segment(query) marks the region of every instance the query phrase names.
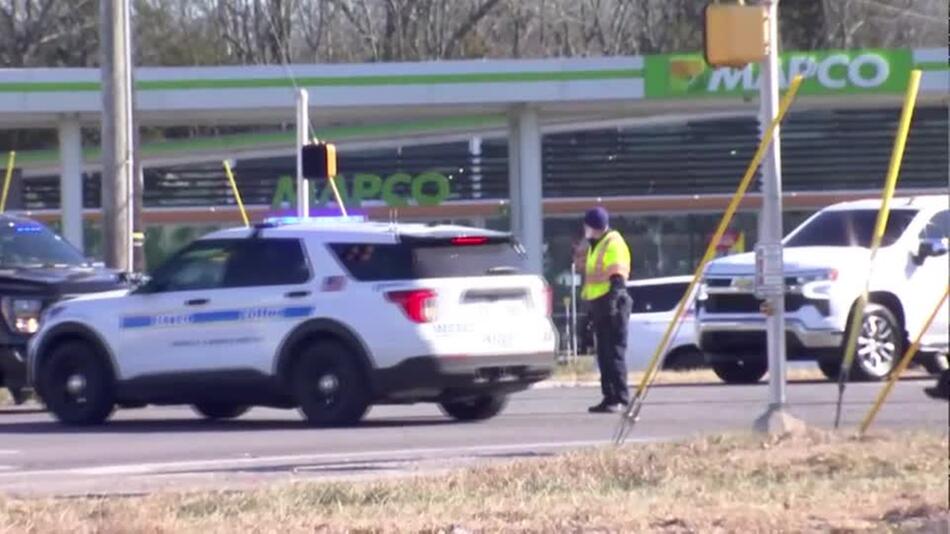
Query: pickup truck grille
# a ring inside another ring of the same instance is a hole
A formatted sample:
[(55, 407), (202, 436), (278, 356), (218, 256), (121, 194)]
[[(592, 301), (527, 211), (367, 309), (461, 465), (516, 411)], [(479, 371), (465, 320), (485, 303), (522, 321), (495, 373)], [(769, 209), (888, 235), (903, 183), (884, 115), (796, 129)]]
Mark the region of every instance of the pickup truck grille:
[[(732, 294), (709, 294), (707, 299), (704, 304), (704, 308), (707, 313), (759, 313), (762, 300), (750, 293), (734, 293)], [(785, 299), (785, 312), (792, 312), (798, 311), (805, 303), (804, 297), (800, 294), (786, 294)]]

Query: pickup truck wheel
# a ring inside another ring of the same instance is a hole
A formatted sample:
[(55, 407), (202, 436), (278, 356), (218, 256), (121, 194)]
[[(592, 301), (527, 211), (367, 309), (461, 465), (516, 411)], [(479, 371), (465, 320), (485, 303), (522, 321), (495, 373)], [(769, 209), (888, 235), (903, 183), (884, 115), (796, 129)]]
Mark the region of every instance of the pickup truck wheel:
[(926, 352), (920, 354), (918, 358), (919, 361), (929, 374), (936, 376), (942, 375), (943, 371), (948, 370), (948, 356), (937, 352)]
[(903, 354), (904, 348), (903, 329), (893, 312), (885, 306), (873, 303), (869, 303), (866, 307), (857, 340), (856, 351), (852, 370), (852, 374), (857, 380), (872, 381), (880, 381), (887, 377), (894, 368)]
[(507, 395), (484, 395), (470, 399), (458, 401), (445, 402), (440, 404), (440, 408), (443, 413), (457, 420), (466, 422), (487, 420), (499, 414), (507, 404)]
[(82, 341), (70, 341), (56, 347), (41, 370), (39, 379), (42, 383), (42, 397), (49, 411), (61, 422), (68, 425), (94, 425), (104, 423), (115, 407), (112, 375), (106, 363), (92, 346)]
[(353, 425), (360, 421), (368, 409), (370, 402), (366, 381), (355, 356), (339, 343), (328, 341), (320, 341), (306, 348), (301, 353), (295, 366), (292, 379), (295, 396), (308, 423), (315, 426), (338, 426)]
[(753, 384), (758, 383), (767, 372), (767, 362), (762, 359), (753, 359), (755, 360), (713, 362), (712, 366), (713, 370), (720, 379), (729, 384)]
[(198, 414), (210, 420), (218, 420), (233, 419), (241, 416), (249, 410), (249, 406), (218, 402), (203, 402), (193, 405), (193, 410)]
[(824, 376), (831, 381), (838, 381), (841, 368), (841, 361), (833, 358), (822, 358), (818, 360), (818, 366)]

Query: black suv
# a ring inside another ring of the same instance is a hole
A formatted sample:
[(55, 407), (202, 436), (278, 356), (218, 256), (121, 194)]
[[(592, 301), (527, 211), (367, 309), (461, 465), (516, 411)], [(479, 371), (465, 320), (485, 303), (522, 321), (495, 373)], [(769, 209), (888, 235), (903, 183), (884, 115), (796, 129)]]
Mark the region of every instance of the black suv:
[(26, 383), (24, 359), (28, 340), (39, 328), (43, 311), (53, 302), (80, 294), (119, 289), (125, 286), (124, 279), (116, 272), (94, 266), (86, 260), (80, 252), (41, 223), (22, 217), (0, 214), (0, 313), (2, 317), (0, 328), (0, 385), (9, 389), (16, 403), (23, 402)]

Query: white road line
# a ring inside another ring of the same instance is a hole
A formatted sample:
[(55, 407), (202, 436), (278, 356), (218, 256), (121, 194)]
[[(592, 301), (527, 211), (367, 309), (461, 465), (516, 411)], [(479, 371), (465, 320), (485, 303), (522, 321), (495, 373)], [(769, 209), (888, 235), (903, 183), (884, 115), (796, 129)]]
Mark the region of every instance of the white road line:
[[(92, 467), (26, 471), (19, 471), (15, 476), (66, 475), (79, 476), (138, 475), (156, 474), (167, 471), (238, 468), (244, 466), (256, 466), (277, 463), (303, 463), (332, 460), (343, 461), (370, 458), (388, 459), (413, 455), (427, 455), (451, 453), (473, 454), (509, 451), (515, 452), (543, 449), (564, 449), (606, 445), (611, 442), (606, 440), (598, 441), (579, 441), (499, 444), (495, 445), (430, 448), (416, 448), (345, 453), (332, 453), (231, 458), (166, 462), (109, 465)], [(636, 439), (627, 442), (642, 442), (657, 441), (653, 439)], [(15, 475), (12, 473), (3, 473), (0, 477)]]
[(21, 454), (21, 450), (4, 449), (0, 449), (0, 456), (14, 455)]

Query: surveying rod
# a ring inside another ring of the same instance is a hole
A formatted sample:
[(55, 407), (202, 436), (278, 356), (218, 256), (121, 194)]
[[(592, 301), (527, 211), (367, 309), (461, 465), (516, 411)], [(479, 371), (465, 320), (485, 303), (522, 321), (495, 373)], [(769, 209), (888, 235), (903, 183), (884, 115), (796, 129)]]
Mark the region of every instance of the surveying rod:
[[(780, 126), (776, 126), (772, 142), (768, 148), (761, 168), (763, 205), (761, 213), (759, 243), (756, 248), (756, 291), (764, 300), (764, 311), (766, 315), (766, 340), (769, 374), (769, 411), (784, 408), (787, 401), (786, 394), (785, 295), (782, 247), (782, 196)], [(760, 131), (764, 133), (777, 114), (779, 98), (778, 0), (764, 0), (762, 5), (766, 8), (768, 49), (766, 58), (761, 64), (760, 89)]]

